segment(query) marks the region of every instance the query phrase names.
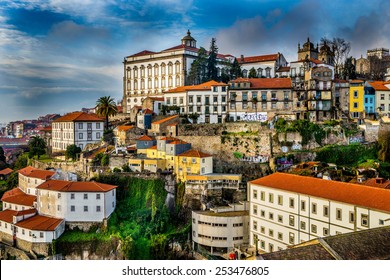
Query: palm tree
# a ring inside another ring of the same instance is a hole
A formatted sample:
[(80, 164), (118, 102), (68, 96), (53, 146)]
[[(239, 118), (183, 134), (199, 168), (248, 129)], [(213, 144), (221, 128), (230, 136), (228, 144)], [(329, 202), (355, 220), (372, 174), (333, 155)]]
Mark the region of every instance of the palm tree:
[(113, 98), (109, 96), (103, 96), (98, 99), (96, 104), (96, 108), (97, 108), (96, 112), (100, 117), (104, 117), (105, 119), (105, 130), (108, 130), (108, 125), (109, 121), (108, 120), (110, 116), (114, 116), (117, 114), (118, 110)]

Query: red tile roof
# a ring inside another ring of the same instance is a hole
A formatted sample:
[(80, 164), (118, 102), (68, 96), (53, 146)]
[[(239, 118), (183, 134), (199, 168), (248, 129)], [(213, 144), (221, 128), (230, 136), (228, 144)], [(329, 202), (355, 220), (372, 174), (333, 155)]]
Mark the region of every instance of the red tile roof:
[[(309, 58), (309, 61), (316, 64), (328, 64), (323, 61), (317, 59)], [(306, 59), (302, 59), (297, 61), (291, 62), (290, 63), (306, 62)]]
[(283, 173), (275, 173), (249, 182), (252, 184), (283, 190), (296, 193), (300, 193), (317, 197), (365, 207), (390, 212), (390, 191), (386, 189), (374, 188), (366, 186), (355, 184), (334, 181)]
[(255, 56), (245, 57), (243, 58), (243, 62), (241, 58), (238, 58), (238, 60), (239, 64), (248, 63), (262, 62), (267, 61), (273, 61), (277, 60), (277, 59), (279, 55), (277, 54), (271, 54), (267, 55)]
[(60, 225), (63, 220), (63, 219), (52, 218), (47, 216), (35, 215), (35, 216), (28, 218), (17, 223), (16, 226), (22, 228), (31, 230), (44, 231), (53, 231)]
[(384, 82), (382, 81), (372, 81), (374, 82), (369, 82), (370, 85), (377, 91), (390, 91), (390, 89), (387, 87), (386, 87)]
[(118, 131), (126, 131), (131, 129), (135, 127), (136, 126), (118, 126)]
[(194, 149), (187, 151), (178, 155), (180, 157), (195, 157), (199, 158), (210, 157), (212, 156), (208, 154), (206, 154), (197, 150), (192, 150)]
[(155, 145), (153, 146), (152, 146), (148, 148), (145, 149), (156, 150), (157, 150), (157, 146)]
[(13, 170), (9, 168), (4, 168), (6, 169), (0, 170), (0, 175), (8, 175), (12, 173), (13, 171)]
[(143, 114), (153, 114), (155, 113), (151, 110), (147, 108), (148, 109), (143, 110)]
[(198, 52), (199, 50), (200, 49), (184, 45), (180, 44), (182, 45), (178, 45), (164, 50), (161, 52), (171, 51), (184, 49), (195, 52)]
[(107, 192), (117, 188), (117, 186), (100, 183), (92, 181), (88, 182), (80, 182), (66, 181), (54, 180), (50, 180), (43, 183), (36, 188), (38, 189), (49, 190), (53, 191), (66, 192)]
[(151, 51), (147, 50), (143, 50), (143, 51), (137, 53), (129, 56), (129, 57), (140, 56), (154, 54), (156, 54), (156, 52)]
[[(257, 89), (291, 89), (292, 85), (291, 78), (240, 78), (235, 80), (231, 81), (231, 83), (241, 83), (243, 82), (250, 83), (250, 88)], [(237, 89), (238, 88), (234, 88), (236, 91)], [(233, 89), (232, 87), (231, 90), (233, 90)]]
[(290, 71), (290, 67), (288, 66), (284, 67), (280, 67), (276, 72), (289, 72)]
[(390, 189), (390, 180), (388, 180), (381, 178), (372, 178), (370, 179), (369, 179), (363, 183), (364, 185), (374, 187), (382, 188), (386, 189)]
[(41, 128), (40, 131), (47, 132), (52, 132), (52, 126), (48, 126)]
[(36, 213), (36, 209), (31, 209), (19, 211), (8, 209), (5, 210), (0, 212), (0, 220), (9, 223), (13, 223), (13, 217), (16, 216), (21, 216), (25, 215), (32, 214)]
[(183, 86), (172, 89), (165, 92), (166, 93), (187, 92), (185, 91), (196, 91), (211, 90), (211, 87), (214, 86), (227, 86), (227, 84), (221, 82), (217, 82), (213, 80), (197, 85), (187, 86)]
[(179, 115), (175, 115), (168, 117), (151, 123), (154, 124), (161, 124), (168, 121), (172, 120), (179, 117), (177, 116)]
[(364, 83), (364, 81), (362, 80), (351, 80), (348, 82), (352, 84), (353, 83)]
[(175, 144), (173, 145), (182, 144), (188, 144), (188, 143), (182, 140), (177, 140), (173, 141), (167, 144)]
[(158, 140), (170, 141), (168, 142), (179, 140), (179, 139), (172, 137), (165, 137), (161, 138)]
[(151, 100), (156, 101), (164, 101), (164, 98), (162, 97), (150, 97)]
[(138, 141), (150, 141), (155, 140), (151, 137), (146, 135), (145, 135), (141, 136), (141, 137), (136, 140)]
[(104, 120), (97, 115), (92, 113), (90, 114), (83, 112), (71, 112), (73, 113), (69, 113), (53, 121), (54, 122), (69, 122), (88, 121), (99, 121), (103, 122)]
[(8, 203), (32, 207), (33, 205), (36, 200), (36, 196), (34, 195), (30, 195), (26, 194), (19, 188), (14, 188), (4, 193), (1, 199), (1, 201)]
[(36, 178), (44, 180), (46, 180), (48, 179), (55, 174), (55, 172), (47, 170), (40, 170), (30, 166), (27, 167), (22, 169), (18, 171), (18, 172), (27, 177)]

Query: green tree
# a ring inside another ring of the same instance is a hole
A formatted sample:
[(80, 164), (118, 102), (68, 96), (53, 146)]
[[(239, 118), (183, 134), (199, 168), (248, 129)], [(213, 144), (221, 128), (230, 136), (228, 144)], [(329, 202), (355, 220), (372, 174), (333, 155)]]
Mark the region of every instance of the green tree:
[(255, 69), (253, 66), (249, 71), (248, 78), (257, 78), (257, 74)]
[(68, 146), (65, 152), (65, 154), (66, 158), (71, 159), (74, 161), (76, 160), (77, 156), (77, 154), (80, 154), (82, 150), (81, 149), (81, 148), (73, 144)]
[(46, 144), (44, 140), (44, 139), (37, 135), (36, 136), (32, 136), (29, 141), (29, 157), (32, 158), (35, 156), (39, 159), (40, 156), (44, 154), (45, 154)]
[(109, 164), (109, 155), (105, 154), (104, 154), (101, 159), (101, 165), (104, 166), (108, 166)]
[(14, 165), (14, 169), (17, 170), (27, 167), (28, 163), (28, 154), (22, 154), (24, 155), (20, 155), (17, 159)]
[(7, 178), (7, 182), (6, 180), (8, 187), (8, 189), (12, 189), (13, 187), (17, 187), (18, 185), (18, 172), (14, 172)]
[(218, 48), (216, 44), (216, 39), (214, 38), (212, 38), (210, 45), (209, 54), (207, 62), (207, 80), (218, 80), (217, 66), (217, 62)]
[(355, 66), (353, 62), (353, 58), (352, 57), (348, 57), (350, 58), (347, 58), (344, 64), (344, 67), (342, 73), (342, 78), (345, 79), (356, 79), (356, 70)]
[(232, 65), (230, 69), (230, 79), (233, 80), (237, 78), (241, 77), (242, 73), (241, 67), (238, 62), (236, 58), (235, 58)]
[(96, 111), (98, 115), (99, 116), (105, 118), (105, 130), (108, 130), (109, 124), (109, 118), (110, 116), (114, 116), (118, 113), (118, 109), (113, 99), (109, 96), (103, 96), (98, 99), (96, 105)]
[(196, 85), (206, 81), (207, 80), (206, 76), (207, 56), (207, 50), (202, 47), (201, 46), (197, 54), (197, 57), (191, 65), (190, 72), (189, 70), (188, 83), (191, 84)]
[(191, 113), (188, 117), (192, 120), (192, 124), (196, 124), (199, 117), (199, 114), (195, 112), (196, 113)]

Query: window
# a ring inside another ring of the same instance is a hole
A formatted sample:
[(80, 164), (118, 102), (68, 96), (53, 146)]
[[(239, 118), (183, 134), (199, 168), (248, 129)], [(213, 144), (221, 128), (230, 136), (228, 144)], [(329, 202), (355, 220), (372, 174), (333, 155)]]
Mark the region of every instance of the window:
[(79, 139), (83, 139), (83, 133), (79, 133)]
[(257, 205), (254, 205), (253, 208), (253, 214), (256, 215), (257, 215)]
[(88, 206), (84, 206), (84, 212), (88, 212)]
[(329, 234), (329, 229), (327, 228), (323, 228), (323, 234), (324, 236), (328, 236)]
[(380, 219), (379, 220), (379, 225), (384, 225), (384, 220)]
[(22, 234), (25, 235), (25, 231), (26, 230), (22, 229)]
[(350, 223), (354, 223), (355, 221), (355, 216), (354, 212), (350, 211), (349, 214), (349, 221)]
[(265, 241), (261, 240), (260, 243), (261, 248), (264, 249), (265, 249)]
[(279, 232), (278, 233), (278, 238), (279, 240), (283, 240), (283, 233)]
[(61, 205), (57, 205), (57, 211), (61, 211)]
[(115, 207), (115, 203), (113, 201), (112, 203), (112, 207), (114, 208)]
[(283, 223), (283, 216), (282, 215), (278, 215), (278, 222)]
[(96, 206), (96, 212), (101, 212), (101, 206), (97, 205), (99, 206)]
[(317, 204), (316, 203), (312, 203), (312, 212), (313, 214), (317, 214)]
[(100, 200), (101, 196), (101, 194), (96, 194), (96, 200)]
[(197, 103), (201, 103), (201, 96), (198, 95), (196, 98), (197, 99)]
[(294, 202), (294, 198), (290, 198), (289, 201), (289, 206), (290, 208), (294, 208), (295, 207), (294, 204), (295, 200)]
[(84, 198), (85, 200), (88, 199), (88, 194), (84, 194)]
[(269, 229), (269, 236), (272, 237), (274, 236), (274, 231), (271, 229)]
[(323, 216), (325, 217), (329, 217), (329, 207), (327, 206), (323, 206)]
[(272, 193), (270, 193), (269, 196), (269, 202), (272, 203), (274, 202), (274, 198)]
[(40, 232), (40, 238), (43, 238), (44, 237), (44, 233), (42, 232)]
[(75, 194), (73, 193), (71, 193), (71, 199), (75, 199)]
[(265, 232), (265, 227), (263, 226), (260, 227), (260, 231), (263, 235)]
[(221, 99), (222, 97), (222, 103), (225, 103), (226, 101), (226, 96), (222, 96)]
[(100, 139), (101, 137), (101, 136), (100, 132), (97, 132), (96, 135), (96, 139)]
[(311, 226), (311, 232), (313, 233), (317, 233), (317, 226), (313, 224)]
[(306, 201), (301, 201), (301, 211), (306, 211)]
[(301, 231), (302, 230), (306, 230), (306, 222), (305, 221), (301, 221), (300, 224)]
[(381, 94), (380, 96), (380, 100), (385, 100), (385, 94)]
[(265, 211), (263, 210), (260, 211), (260, 216), (263, 217), (265, 217)]
[(274, 214), (270, 212), (269, 215), (269, 219), (272, 220), (274, 219)]
[(289, 215), (289, 225), (291, 226), (295, 226), (295, 220), (293, 215)]
[(358, 103), (356, 102), (353, 103), (353, 108), (358, 108)]
[(75, 206), (73, 205), (71, 205), (71, 212), (75, 212)]
[(336, 208), (336, 219), (338, 220), (342, 220), (342, 210), (338, 208)]
[(263, 201), (265, 201), (265, 192), (263, 191), (261, 191), (260, 195), (260, 199)]
[(257, 199), (257, 190), (253, 190), (253, 198), (256, 199)]
[(271, 109), (276, 109), (276, 102), (272, 102), (271, 105)]
[(226, 92), (226, 86), (222, 86), (221, 89), (222, 92)]
[(243, 92), (242, 95), (242, 101), (248, 101), (248, 93), (247, 92)]
[(253, 221), (253, 230), (257, 230), (257, 221)]
[(278, 205), (283, 205), (283, 196), (282, 195), (278, 195)]
[(193, 96), (189, 96), (189, 103), (193, 103)]
[(289, 242), (290, 244), (294, 244), (295, 238), (295, 237), (294, 233), (291, 233), (290, 231), (289, 236)]
[(358, 98), (358, 91), (355, 90), (353, 94), (354, 99), (355, 98)]
[(368, 215), (364, 214), (361, 214), (361, 225), (365, 227), (368, 227), (369, 225), (369, 220)]
[(100, 129), (100, 125), (102, 125), (100, 123), (96, 123), (96, 129)]
[(61, 193), (58, 193), (57, 197), (59, 198), (57, 199), (61, 198)]
[(218, 96), (214, 96), (213, 98), (213, 102), (216, 103), (218, 102)]
[(83, 123), (79, 123), (78, 127), (79, 129), (83, 129)]

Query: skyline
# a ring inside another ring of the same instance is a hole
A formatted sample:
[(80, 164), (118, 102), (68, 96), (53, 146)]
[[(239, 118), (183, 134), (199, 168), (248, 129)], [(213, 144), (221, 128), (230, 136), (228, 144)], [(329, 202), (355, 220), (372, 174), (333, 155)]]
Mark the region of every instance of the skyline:
[(64, 1), (58, 0), (36, 1), (6, 1), (0, 5), (0, 99), (0, 123), (33, 118), (50, 113), (64, 113), (94, 106), (98, 97), (110, 95), (117, 101), (122, 99), (123, 58), (144, 50), (159, 51), (179, 44), (188, 29), (197, 41), (197, 47), (209, 48), (211, 38), (215, 36), (220, 53), (225, 54), (252, 56), (281, 52), (289, 62), (297, 59), (297, 45), (305, 42), (308, 38), (316, 44), (324, 36), (328, 38), (341, 37), (352, 43), (350, 55), (355, 57), (366, 56), (367, 49), (381, 47), (390, 48), (390, 38), (384, 35), (390, 33), (390, 2), (384, 0), (364, 1), (333, 1), (329, 3), (315, 0), (241, 1), (239, 6), (235, 1), (218, 2), (166, 0), (128, 1)]

